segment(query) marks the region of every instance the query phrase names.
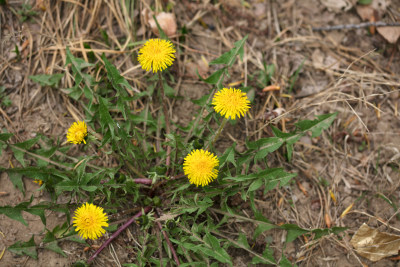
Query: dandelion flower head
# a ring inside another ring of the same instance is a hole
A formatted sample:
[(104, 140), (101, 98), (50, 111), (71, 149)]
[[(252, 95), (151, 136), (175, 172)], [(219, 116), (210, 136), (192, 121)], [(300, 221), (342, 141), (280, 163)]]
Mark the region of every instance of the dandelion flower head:
[(163, 70), (172, 65), (175, 57), (174, 53), (176, 52), (173, 45), (169, 40), (157, 39), (149, 39), (139, 51), (138, 60), (144, 70), (148, 71), (152, 68), (153, 73)]
[(211, 104), (215, 106), (214, 107), (215, 111), (219, 113), (227, 119), (232, 118), (230, 119), (235, 120), (236, 116), (239, 118), (245, 115), (250, 108), (250, 102), (246, 94), (239, 89), (229, 88), (223, 88), (215, 94)]
[(219, 161), (217, 157), (211, 152), (202, 149), (198, 150), (194, 150), (185, 157), (183, 165), (183, 169), (186, 176), (187, 175), (190, 183), (197, 186), (202, 185), (200, 186), (205, 186), (217, 178), (218, 174), (218, 169), (216, 169), (219, 165)]
[(74, 122), (68, 130), (67, 137), (67, 141), (71, 143), (78, 144), (82, 143), (82, 142), (86, 144), (85, 138), (87, 135), (87, 126), (85, 122), (83, 121), (77, 121), (79, 122)]
[(39, 179), (34, 179), (34, 181), (32, 181), (40, 186), (43, 184), (43, 181)]
[(107, 215), (103, 212), (103, 208), (102, 208), (90, 203), (85, 203), (75, 211), (75, 216), (73, 222), (74, 227), (76, 227), (75, 231), (77, 231), (80, 236), (85, 239), (96, 239), (102, 236), (106, 231), (101, 227), (108, 227), (108, 219)]

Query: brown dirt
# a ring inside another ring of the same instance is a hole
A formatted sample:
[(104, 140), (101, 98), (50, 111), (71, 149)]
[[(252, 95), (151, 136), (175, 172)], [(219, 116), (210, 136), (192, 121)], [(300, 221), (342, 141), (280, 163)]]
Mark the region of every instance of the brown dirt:
[[(171, 102), (172, 121), (185, 124), (192, 120), (193, 104), (188, 100), (199, 98), (211, 88), (197, 79), (194, 69), (201, 68), (205, 77), (214, 71), (214, 66), (204, 66), (204, 60), (208, 62), (232, 47), (234, 42), (249, 34), (243, 62), (235, 65), (225, 85), (242, 80), (256, 91), (250, 115), (236, 126), (229, 126), (225, 131), (225, 140), (238, 141), (238, 150), (242, 149), (246, 137), (252, 140), (272, 135), (268, 126), (272, 123), (280, 128), (291, 127), (298, 120), (329, 112), (340, 112), (334, 123), (320, 138), (305, 137), (296, 145), (292, 163), (285, 162), (282, 151), (268, 157), (272, 165), (283, 165), (288, 170), (300, 173), (294, 183), (286, 187), (274, 190), (263, 196), (261, 191), (255, 204), (270, 221), (277, 223), (294, 223), (304, 228), (326, 228), (325, 214), (329, 215), (333, 226), (348, 226), (343, 239), (330, 235), (309, 246), (302, 237), (285, 246), (283, 242), (285, 233), (281, 231), (264, 232), (254, 243), (254, 249), (261, 253), (264, 242), (270, 242), (278, 259), (282, 252), (293, 262), (303, 266), (397, 266), (398, 262), (386, 259), (373, 263), (357, 255), (350, 243), (351, 237), (362, 223), (394, 234), (400, 225), (392, 207), (376, 195), (381, 194), (394, 199), (399, 206), (399, 186), (400, 122), (398, 112), (400, 80), (400, 63), (399, 42), (390, 45), (380, 34), (370, 35), (366, 29), (313, 32), (310, 27), (362, 22), (354, 8), (345, 11), (328, 9), (323, 1), (312, 0), (256, 1), (222, 0), (216, 5), (184, 0), (173, 6), (179, 28), (186, 24), (189, 31), (183, 46), (191, 48), (180, 54), (171, 70), (178, 81), (174, 86), (182, 98)], [(109, 5), (98, 0), (78, 4), (66, 2), (55, 4), (50, 1), (37, 1), (32, 4), (37, 15), (22, 24), (13, 10), (21, 10), (21, 1), (10, 1), (9, 6), (0, 6), (1, 29), (0, 80), (12, 102), (12, 106), (0, 110), (2, 118), (0, 127), (16, 134), (16, 141), (26, 140), (39, 133), (52, 137), (63, 136), (70, 122), (83, 117), (84, 112), (59, 89), (43, 88), (29, 80), (28, 75), (65, 72), (65, 46), (74, 47), (73, 54), (87, 58), (87, 53), (82, 48), (83, 40), (91, 43), (92, 48), (105, 49), (107, 56), (136, 88), (143, 90), (143, 73), (130, 58), (133, 51), (123, 46), (125, 37), (133, 38), (131, 30), (124, 20), (133, 20), (138, 28), (144, 21), (139, 10), (154, 3), (150, 1), (137, 1), (138, 6), (131, 17), (120, 12), (119, 1), (109, 1)], [(7, 250), (0, 260), (0, 266), (69, 266), (77, 260), (89, 258), (90, 252), (83, 252), (84, 246), (64, 241), (61, 246), (69, 257), (65, 258), (53, 252), (39, 249), (39, 260), (14, 255)], [(0, 230), (5, 237), (0, 236), (0, 252), (18, 240), (27, 241), (34, 234), (38, 242), (43, 235), (44, 227), (36, 215), (24, 214), (28, 227), (0, 214)], [(262, 93), (252, 76), (262, 69), (263, 54), (266, 62), (277, 66), (272, 83), (288, 89), (290, 77), (305, 59), (304, 64), (290, 98), (278, 93)], [(27, 179), (23, 181), (27, 191), (25, 196), (14, 187), (4, 172), (0, 177), (0, 191), (8, 193), (0, 197), (0, 206), (14, 205), (35, 195), (34, 203), (48, 199), (47, 194), (37, 191), (38, 186)], [(114, 250), (104, 250), (95, 266), (116, 266), (115, 256), (122, 263), (132, 262), (134, 255), (130, 249), (130, 238), (121, 235), (114, 243)], [(400, 2), (386, 0), (387, 8), (379, 11), (381, 19), (387, 21), (400, 19)], [(255, 227), (236, 222), (229, 226), (228, 232), (235, 236), (240, 231), (251, 237)], [(238, 249), (230, 249), (235, 266), (248, 266), (251, 258)], [(0, 159), (0, 167), (19, 166), (10, 151), (4, 151)], [(48, 229), (66, 220), (61, 215), (48, 213)], [(276, 107), (285, 108), (283, 115), (269, 121), (264, 118)], [(99, 29), (106, 30), (110, 37), (110, 48), (105, 45)], [(238, 198), (235, 205), (242, 205), (242, 210), (251, 214), (249, 206)], [(63, 78), (60, 88), (71, 87), (71, 77)], [(153, 36), (147, 27), (144, 35), (137, 36), (139, 41)], [(340, 218), (343, 211), (354, 202), (354, 207), (344, 218)], [(19, 60), (14, 53), (15, 45), (19, 47), (22, 56)], [(336, 205), (330, 197), (329, 189), (336, 195)], [(320, 180), (326, 180), (330, 186), (322, 186)], [(158, 6), (169, 1), (156, 1)], [(222, 140), (218, 145), (222, 149), (225, 145)], [(104, 238), (94, 242), (101, 245)], [(126, 53), (117, 53), (117, 47)], [(132, 226), (131, 231), (137, 231), (136, 226)]]

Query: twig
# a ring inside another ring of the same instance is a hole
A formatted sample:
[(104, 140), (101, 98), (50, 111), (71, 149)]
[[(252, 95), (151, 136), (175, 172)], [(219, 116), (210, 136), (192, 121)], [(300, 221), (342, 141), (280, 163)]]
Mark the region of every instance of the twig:
[(150, 185), (152, 184), (152, 180), (147, 178), (136, 178), (138, 179), (133, 179), (134, 182), (138, 184), (143, 184)]
[[(123, 225), (115, 232), (111, 235), (109, 239), (103, 243), (97, 251), (89, 258), (87, 262), (89, 263), (93, 261), (105, 247), (106, 247), (123, 231), (130, 225), (135, 221), (135, 219), (141, 216), (142, 216), (142, 211), (140, 211), (132, 217)], [(152, 207), (148, 206), (143, 209), (143, 215), (151, 210), (151, 208)]]
[[(162, 226), (160, 222), (158, 221), (156, 221), (157, 224), (165, 239), (169, 248), (170, 249), (174, 259), (178, 267), (179, 265), (180, 267), (180, 262), (178, 257), (172, 244), (168, 237), (167, 233), (166, 232), (162, 230)], [(157, 219), (159, 216), (159, 214), (157, 210), (156, 209), (156, 214), (155, 212)]]
[(337, 25), (331, 26), (317, 27), (313, 27), (312, 30), (315, 31), (329, 31), (347, 29), (357, 29), (364, 28), (372, 26), (379, 27), (396, 27), (400, 26), (400, 22), (390, 22), (388, 23), (380, 21), (378, 22), (366, 22), (358, 24), (351, 24)]

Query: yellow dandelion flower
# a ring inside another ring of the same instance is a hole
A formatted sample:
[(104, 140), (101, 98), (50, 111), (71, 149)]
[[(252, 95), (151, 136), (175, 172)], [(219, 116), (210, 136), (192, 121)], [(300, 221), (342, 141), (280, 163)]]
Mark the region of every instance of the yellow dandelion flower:
[(75, 211), (75, 215), (73, 223), (74, 227), (76, 227), (75, 231), (77, 231), (80, 236), (85, 239), (89, 238), (94, 240), (103, 235), (106, 231), (101, 227), (108, 227), (108, 219), (107, 215), (103, 212), (103, 208), (89, 203), (85, 203)]
[(78, 144), (82, 143), (82, 142), (86, 144), (85, 138), (87, 135), (87, 126), (85, 122), (83, 121), (77, 121), (79, 122), (74, 122), (68, 130), (67, 137), (67, 141), (71, 143)]
[(236, 116), (239, 118), (245, 115), (250, 108), (250, 102), (246, 94), (239, 89), (229, 88), (230, 89), (224, 88), (217, 92), (214, 96), (212, 103), (214, 106), (215, 111), (219, 113), (227, 119), (232, 118), (230, 119), (235, 120)]
[(219, 165), (219, 161), (217, 157), (211, 152), (202, 149), (198, 150), (194, 150), (185, 157), (183, 165), (183, 169), (186, 176), (187, 175), (190, 183), (197, 186), (202, 185), (200, 186), (205, 186), (217, 178), (218, 174), (218, 170), (216, 169)]
[(34, 179), (34, 181), (32, 181), (40, 186), (43, 184), (43, 181), (39, 179)]
[(139, 51), (138, 60), (144, 70), (148, 71), (152, 68), (153, 73), (163, 70), (172, 65), (175, 57), (174, 53), (176, 52), (173, 45), (170, 41), (161, 39), (149, 39)]

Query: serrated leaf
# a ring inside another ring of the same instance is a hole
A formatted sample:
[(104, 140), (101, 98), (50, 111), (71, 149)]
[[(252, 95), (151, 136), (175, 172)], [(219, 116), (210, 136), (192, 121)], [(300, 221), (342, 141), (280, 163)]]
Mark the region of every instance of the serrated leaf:
[[(44, 243), (44, 248), (47, 249), (48, 249), (62, 255), (62, 256), (67, 257), (67, 256), (62, 249), (58, 246), (58, 242), (57, 239), (53, 233), (49, 231), (50, 232), (47, 232), (42, 242)], [(53, 231), (53, 232), (56, 231), (57, 226)]]
[(106, 100), (101, 97), (99, 97), (99, 112), (100, 122), (103, 130), (105, 128), (103, 127), (108, 127), (110, 131), (111, 136), (114, 140), (114, 129), (113, 120), (110, 114), (107, 106), (105, 101)]
[(26, 164), (24, 158), (25, 152), (22, 151), (16, 148), (12, 147), (11, 148), (11, 149), (16, 160), (24, 167), (26, 167)]
[(224, 75), (225, 70), (226, 72), (226, 67), (225, 67), (216, 71), (210, 75), (207, 79), (203, 79), (200, 75), (198, 75), (200, 79), (204, 82), (208, 83), (209, 84), (217, 84), (220, 80), (221, 76)]
[(276, 228), (276, 226), (272, 224), (269, 224), (265, 223), (263, 224), (259, 224), (254, 232), (253, 238), (255, 239), (261, 234), (266, 231)]
[[(297, 173), (288, 173), (284, 171), (284, 170), (280, 168), (275, 168), (277, 169), (271, 169), (266, 171), (268, 172), (264, 174), (267, 175), (264, 177), (265, 185), (265, 192), (269, 190), (271, 190), (276, 187), (279, 182), (279, 187), (285, 186), (293, 177), (297, 176)], [(263, 173), (265, 172), (260, 172)]]
[(56, 241), (52, 241), (54, 242), (46, 243), (44, 246), (44, 248), (50, 250), (59, 254), (65, 257), (67, 257), (67, 256), (63, 250), (58, 246), (58, 242)]
[(40, 137), (41, 136), (38, 136), (36, 137), (23, 142), (17, 143), (12, 146), (14, 146), (27, 150), (31, 148), (34, 144), (36, 144)]
[(93, 192), (97, 190), (97, 187), (95, 186), (91, 186), (83, 185), (79, 187), (81, 188), (81, 189), (89, 192)]
[(237, 55), (239, 55), (241, 59), (242, 60), (243, 60), (244, 50), (244, 45), (248, 37), (248, 35), (246, 35), (243, 39), (238, 41), (234, 43), (234, 48), (233, 48), (229, 51), (223, 54), (218, 58), (214, 60), (209, 63), (210, 65), (217, 64), (226, 64), (230, 68), (233, 64), (235, 60)]
[(36, 144), (40, 137), (41, 136), (37, 136), (36, 138), (30, 139), (26, 141), (14, 144), (11, 148), (14, 154), (14, 157), (20, 162), (23, 167), (27, 167), (26, 166), (24, 159), (24, 154), (25, 154), (23, 150), (27, 150), (31, 148), (34, 144)]
[(27, 222), (24, 219), (22, 215), (22, 211), (24, 211), (28, 209), (28, 205), (32, 202), (21, 202), (23, 203), (19, 203), (18, 205), (14, 207), (10, 206), (6, 206), (0, 207), (0, 214), (3, 214), (12, 219), (20, 222), (26, 226), (28, 226)]
[(331, 227), (333, 228), (319, 229), (315, 229), (311, 231), (314, 233), (315, 233), (314, 239), (318, 239), (322, 237), (323, 236), (328, 235), (332, 233), (337, 235), (338, 234), (348, 229), (347, 227)]
[(278, 137), (271, 137), (267, 138), (262, 138), (254, 142), (249, 142), (247, 143), (247, 147), (250, 149), (254, 149), (265, 150), (270, 153), (276, 150), (283, 144), (285, 139)]
[(34, 241), (34, 237), (33, 234), (30, 240), (26, 242), (18, 241), (9, 247), (8, 246), (8, 250), (18, 255), (26, 255), (31, 257), (35, 259), (37, 259), (37, 256), (36, 245)]
[(65, 74), (42, 74), (38, 75), (33, 75), (28, 77), (33, 81), (38, 83), (42, 86), (48, 86), (53, 87), (57, 86), (59, 82), (64, 75)]
[(225, 164), (226, 162), (230, 162), (236, 167), (237, 167), (235, 159), (235, 145), (234, 143), (231, 147), (227, 148), (223, 155), (220, 157), (219, 158), (220, 164), (220, 168), (222, 168)]
[(59, 194), (63, 192), (64, 191), (78, 191), (80, 187), (77, 180), (65, 180), (67, 181), (62, 181), (55, 185), (55, 189), (57, 194)]
[(71, 68), (75, 75), (75, 80), (76, 84), (78, 84), (83, 80), (84, 80), (86, 85), (89, 87), (94, 84), (94, 78), (90, 75), (86, 74), (82, 72), (82, 69), (93, 66), (93, 64), (87, 62), (80, 58), (75, 58), (71, 53), (69, 47), (67, 47), (66, 50), (66, 63), (65, 65), (71, 64)]
[(21, 174), (14, 172), (7, 171), (8, 174), (10, 179), (14, 186), (20, 190), (23, 194), (25, 194), (25, 190), (22, 178), (22, 174)]
[(11, 137), (14, 135), (11, 133), (0, 133), (0, 140), (5, 142), (6, 141)]
[(262, 255), (264, 257), (262, 258), (261, 258), (257, 256), (253, 257), (252, 262), (250, 263), (255, 264), (261, 264), (259, 263), (266, 264), (272, 264), (270, 263), (276, 264), (276, 262), (273, 255), (273, 251), (270, 249), (268, 245), (267, 245)]
[(46, 225), (45, 210), (46, 209), (50, 207), (50, 206), (46, 204), (40, 203), (34, 206), (29, 207), (33, 200), (33, 195), (30, 200), (31, 201), (26, 202), (22, 202), (17, 205), (13, 207), (12, 206), (8, 206), (0, 207), (0, 214), (3, 214), (7, 216), (12, 219), (16, 220), (22, 223), (26, 226), (28, 225), (24, 219), (22, 215), (22, 211), (24, 211), (40, 217), (44, 225)]
[(122, 86), (124, 86), (128, 89), (132, 90), (132, 88), (130, 85), (123, 76), (121, 76), (118, 70), (114, 65), (110, 63), (104, 54), (102, 56), (102, 59), (104, 62), (105, 67), (107, 72), (107, 76), (109, 80), (115, 89), (121, 93), (123, 93), (119, 91), (122, 91)]
[(312, 138), (317, 137), (322, 134), (322, 130), (328, 129), (336, 117), (338, 113), (337, 112), (335, 113), (329, 114), (325, 114), (317, 116), (316, 115), (317, 119), (313, 120), (304, 120), (299, 122), (295, 124), (302, 132), (311, 131), (312, 133)]
[(232, 265), (231, 260), (229, 254), (222, 248), (217, 249), (219, 250), (214, 250), (204, 246), (198, 245), (200, 251), (205, 254), (214, 258), (219, 261), (223, 263), (226, 263)]
[(264, 182), (263, 179), (258, 179), (254, 181), (250, 184), (250, 185), (248, 189), (248, 192), (250, 192), (254, 191), (258, 189), (262, 186), (263, 182)]
[(264, 159), (269, 153), (273, 152), (278, 149), (282, 146), (284, 142), (284, 138), (275, 137), (272, 137), (268, 138), (264, 138), (257, 141), (252, 144), (249, 145), (252, 147), (259, 148), (259, 149), (254, 157), (255, 162), (256, 161), (260, 159)]
[[(4, 169), (9, 174), (18, 173), (16, 174), (24, 175), (33, 179), (38, 179), (42, 180), (46, 183), (50, 178), (48, 177), (50, 177), (57, 180), (58, 181), (68, 179), (68, 173), (63, 171), (52, 168), (35, 167), (29, 166), (31, 167), (21, 168)], [(1, 167), (0, 170), (3, 170)]]
[(307, 233), (310, 231), (301, 228), (298, 226), (294, 224), (285, 224), (280, 226), (281, 229), (287, 230), (288, 234), (287, 232), (286, 242), (288, 243), (293, 241), (299, 236)]
[(296, 263), (295, 265), (291, 265), (293, 264), (287, 259), (285, 255), (282, 255), (282, 257), (279, 263), (279, 266), (282, 267), (297, 267)]
[(32, 214), (40, 217), (43, 224), (46, 225), (46, 221), (45, 210), (51, 207), (49, 206), (51, 205), (40, 203), (39, 204), (29, 207), (26, 211)]
[(205, 94), (207, 95), (204, 95), (200, 98), (195, 100), (191, 100), (192, 102), (193, 103), (200, 106), (204, 106), (206, 104), (209, 97), (209, 94)]
[(242, 233), (239, 233), (239, 237), (238, 238), (237, 243), (241, 244), (242, 246), (248, 249), (250, 249), (250, 245), (248, 243), (246, 235)]
[(276, 137), (284, 138), (285, 140), (290, 137), (294, 135), (294, 133), (285, 133), (281, 131), (276, 127), (275, 126), (271, 126), (271, 128), (273, 132)]
[(79, 86), (75, 86), (70, 88), (61, 89), (62, 92), (69, 95), (72, 99), (77, 100), (81, 97), (83, 93)]
[(220, 247), (220, 245), (219, 240), (208, 232), (207, 232), (204, 238), (205, 242), (210, 245), (211, 245), (211, 247), (215, 250), (219, 249)]

